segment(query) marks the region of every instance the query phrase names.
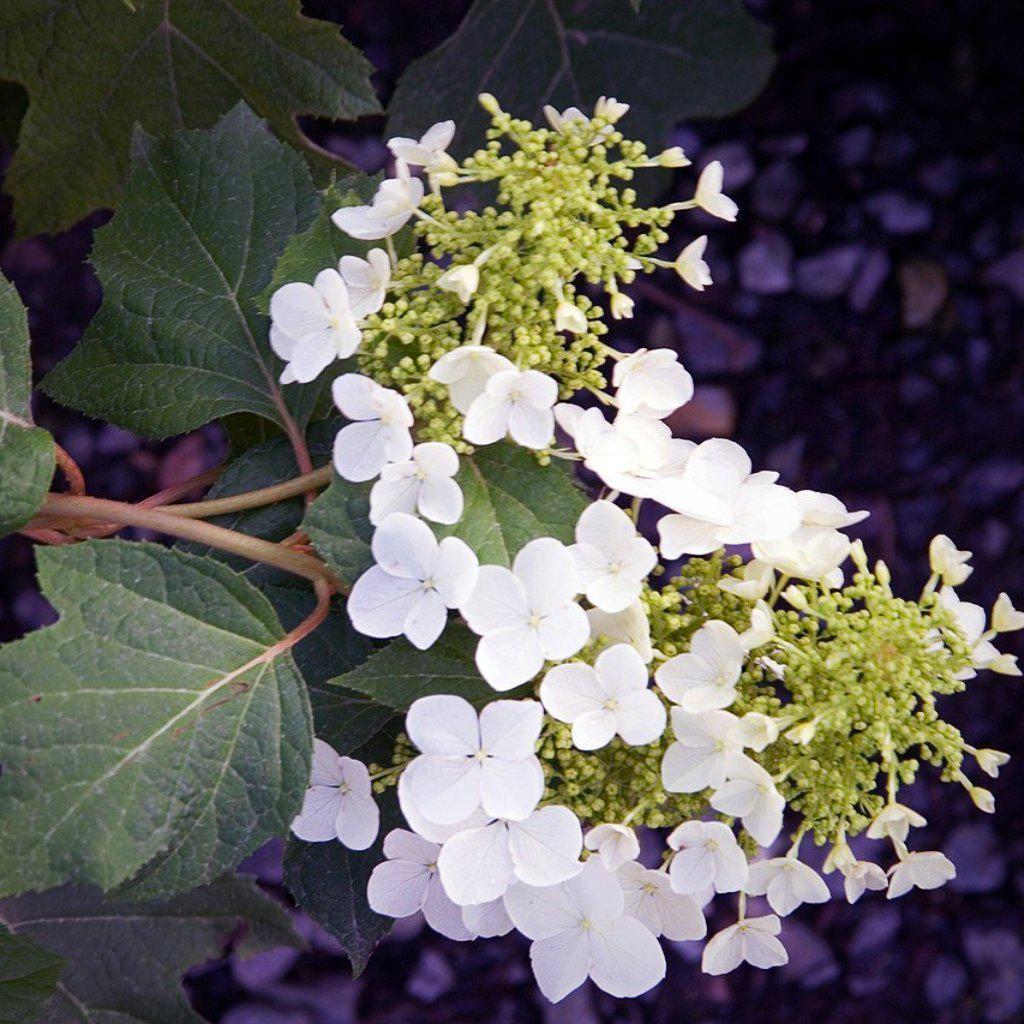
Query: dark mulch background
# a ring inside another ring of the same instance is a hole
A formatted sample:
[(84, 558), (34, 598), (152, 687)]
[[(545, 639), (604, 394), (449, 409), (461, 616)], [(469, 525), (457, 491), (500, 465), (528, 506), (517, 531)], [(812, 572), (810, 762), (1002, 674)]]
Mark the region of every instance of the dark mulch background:
[[(940, 531), (975, 552), (976, 573), (963, 588), (964, 596), (988, 603), (1001, 588), (1024, 600), (1024, 20), (1015, 0), (856, 0), (849, 2), (780, 1), (754, 3), (755, 12), (776, 28), (781, 63), (766, 93), (747, 111), (722, 123), (685, 125), (676, 138), (698, 162), (718, 157), (742, 212), (739, 224), (704, 223), (716, 286), (699, 298), (668, 277), (644, 282), (636, 320), (616, 328), (623, 341), (674, 343), (699, 382), (697, 398), (675, 418), (679, 435), (732, 435), (750, 450), (756, 465), (778, 468), (788, 484), (827, 490), (872, 513), (861, 535), (893, 568), (897, 587), (912, 594), (924, 579), (926, 541)], [(667, 983), (631, 1004), (584, 988), (555, 1009), (542, 1003), (531, 984), (525, 945), (514, 938), (456, 945), (404, 921), (356, 982), (332, 940), (301, 916), (312, 950), (216, 964), (195, 971), (189, 985), (198, 1009), (221, 1024), (301, 1024), (572, 1021), (775, 1022), (1020, 1021), (1024, 1012), (1024, 948), (1020, 926), (1024, 883), (1024, 789), (1017, 761), (994, 784), (1000, 814), (985, 819), (960, 792), (922, 784), (917, 799), (931, 822), (921, 842), (944, 849), (959, 865), (959, 879), (940, 892), (805, 909), (785, 923), (791, 965), (769, 974), (746, 969), (720, 980), (700, 976), (690, 946), (672, 949)], [(40, 375), (72, 348), (100, 301), (97, 284), (84, 261), (99, 216), (63, 236), (5, 245), (1, 263), (31, 309), (35, 364)], [(225, 448), (219, 431), (153, 445), (40, 401), (38, 418), (81, 463), (94, 494), (135, 500), (213, 464)], [(408, 61), (453, 31), (467, 4), (453, 0), (315, 0), (308, 11), (337, 20), (377, 66), (385, 94)], [(978, 744), (1022, 751), (1019, 683), (986, 676), (948, 712)], [(7, 639), (49, 621), (52, 613), (35, 592), (30, 546), (16, 538), (1, 545), (0, 634)], [(318, 138), (373, 170), (384, 161), (377, 123), (353, 131), (311, 126)], [(269, 886), (280, 886), (275, 851), (267, 850), (252, 862)]]

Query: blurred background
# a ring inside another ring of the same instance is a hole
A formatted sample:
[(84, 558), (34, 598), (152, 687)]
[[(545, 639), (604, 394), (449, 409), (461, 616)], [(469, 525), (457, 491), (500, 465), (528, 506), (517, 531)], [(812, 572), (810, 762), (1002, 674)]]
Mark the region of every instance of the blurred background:
[[(915, 596), (927, 575), (927, 541), (941, 531), (974, 552), (975, 573), (960, 590), (964, 598), (988, 604), (1001, 589), (1024, 604), (1024, 23), (1019, 0), (752, 0), (749, 8), (775, 31), (780, 63), (762, 96), (743, 113), (721, 121), (680, 125), (673, 138), (700, 167), (713, 158), (725, 165), (726, 190), (742, 207), (738, 224), (683, 217), (685, 238), (706, 230), (714, 286), (699, 296), (666, 273), (638, 284), (636, 319), (614, 324), (612, 342), (675, 347), (698, 383), (696, 398), (671, 420), (679, 437), (732, 436), (749, 450), (756, 466), (778, 469), (787, 485), (830, 491), (872, 516), (856, 529), (873, 555), (887, 559), (898, 591)], [(746, 968), (720, 979), (700, 975), (698, 944), (677, 944), (670, 950), (668, 981), (637, 1001), (617, 1001), (587, 986), (553, 1008), (535, 993), (524, 942), (514, 937), (460, 945), (403, 921), (356, 981), (331, 937), (300, 915), (310, 951), (269, 953), (243, 964), (231, 958), (193, 970), (187, 985), (197, 1010), (220, 1024), (305, 1024), (473, 1022), (755, 1022), (1014, 1022), (1024, 1020), (1024, 760), (1014, 760), (992, 784), (999, 813), (986, 819), (959, 790), (919, 782), (913, 803), (930, 819), (921, 847), (943, 849), (960, 874), (947, 888), (888, 903), (870, 895), (853, 909), (840, 901), (799, 910), (783, 927), (791, 963), (769, 974)], [(10, 242), (9, 203), (0, 201), (0, 264), (29, 307), (35, 370), (39, 377), (72, 349), (99, 304), (100, 291), (86, 260), (101, 213), (61, 236)], [(95, 495), (133, 501), (201, 471), (223, 458), (227, 443), (218, 427), (155, 445), (42, 401), (36, 417), (79, 462)], [(402, 68), (452, 34), (469, 5), (465, 0), (307, 0), (306, 13), (338, 22), (378, 69), (377, 84), (385, 100)], [(1024, 753), (1023, 691), (1015, 681), (986, 674), (945, 710), (977, 745)], [(53, 613), (37, 592), (30, 544), (13, 537), (0, 543), (0, 638), (7, 640), (52, 621)], [(319, 142), (371, 171), (385, 164), (381, 123), (368, 119), (355, 126), (305, 125)], [(280, 895), (280, 848), (268, 847), (244, 866)], [(680, 172), (677, 198), (690, 198), (694, 177)]]

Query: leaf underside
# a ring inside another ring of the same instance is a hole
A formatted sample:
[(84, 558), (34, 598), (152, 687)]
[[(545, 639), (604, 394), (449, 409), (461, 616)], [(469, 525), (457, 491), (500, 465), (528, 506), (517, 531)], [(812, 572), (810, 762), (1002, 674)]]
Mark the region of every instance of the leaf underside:
[[(223, 955), (227, 941), (236, 937), (232, 952), (244, 956), (283, 945), (301, 946), (285, 909), (259, 891), (250, 878), (227, 876), (172, 900), (124, 903), (104, 899), (96, 888), (67, 886), (39, 894), (30, 894), (0, 902), (0, 917), (20, 938), (29, 939), (65, 959), (67, 964), (40, 1020), (53, 1024), (202, 1024), (203, 1019), (190, 1008), (181, 986), (181, 975), (194, 963)], [(18, 1019), (4, 1017), (0, 1006), (0, 1021)]]
[(103, 303), (75, 351), (46, 377), (41, 386), (60, 403), (154, 439), (186, 432), (231, 413), (254, 413), (284, 428), (291, 417), (302, 427), (314, 415), (330, 388), (330, 374), (310, 384), (282, 386), (277, 382), (283, 365), (272, 353), (268, 341), (269, 323), (256, 307), (288, 238), (309, 226), (322, 204), (301, 157), (272, 136), (246, 107), (239, 105), (208, 131), (181, 132), (164, 141), (137, 135), (133, 171), (114, 219), (98, 232), (92, 259), (104, 291)]
[(133, 125), (139, 124), (151, 135), (166, 135), (177, 129), (207, 127), (242, 99), (265, 119), (284, 140), (326, 158), (297, 128), (297, 114), (347, 120), (380, 111), (369, 77), (372, 66), (330, 23), (301, 17), (299, 0), (136, 0), (134, 13), (121, 4), (79, 0), (6, 0), (0, 7), (0, 77), (22, 82), (31, 97), (6, 180), (21, 235), (64, 229), (95, 208), (116, 205), (127, 170)]
[(110, 540), (37, 551), (41, 590), (61, 614), (58, 622), (0, 650), (0, 820), (17, 823), (0, 846), (0, 893), (16, 893), (71, 881), (95, 883), (106, 891), (133, 881), (132, 896), (165, 896), (214, 880), (269, 838), (285, 832), (299, 807), (308, 781), (312, 729), (306, 691), (290, 655), (269, 652), (284, 633), (270, 604), (242, 578), (220, 563), (149, 544)]
[(0, 536), (16, 531), (25, 525), (39, 509), (52, 481), (55, 465), (53, 441), (49, 433), (31, 424), (31, 372), (27, 315), (14, 286), (0, 274)]
[(36, 1024), (44, 1005), (54, 993), (64, 965), (64, 960), (37, 945), (27, 938), (9, 932), (0, 927), (0, 1024)]
[(476, 0), (457, 32), (433, 52), (413, 62), (398, 82), (387, 127), (390, 135), (417, 136), (437, 120), (454, 119), (458, 127), (455, 150), (465, 155), (483, 138), (488, 119), (477, 103), (478, 93), (492, 92), (508, 112), (538, 122), (543, 105), (591, 107), (600, 95), (614, 96), (631, 104), (624, 130), (628, 136), (659, 147), (675, 124), (684, 119), (726, 116), (748, 104), (763, 87), (774, 64), (769, 30), (751, 17), (740, 0), (647, 0), (635, 11), (622, 0), (604, 0), (583, 4), (570, 0)]

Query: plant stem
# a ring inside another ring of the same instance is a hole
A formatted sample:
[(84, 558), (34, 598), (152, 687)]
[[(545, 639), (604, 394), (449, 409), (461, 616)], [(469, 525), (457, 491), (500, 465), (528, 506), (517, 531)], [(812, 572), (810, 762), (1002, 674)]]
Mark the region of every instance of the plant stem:
[(304, 494), (329, 485), (333, 474), (333, 466), (329, 464), (311, 472), (276, 485), (221, 498), (191, 503), (164, 506), (162, 510), (165, 514), (189, 518), (205, 518), (264, 506)]
[(76, 495), (82, 495), (86, 493), (86, 486), (83, 474), (74, 459), (59, 445), (54, 442), (54, 447), (56, 463), (66, 479), (70, 493)]
[(325, 564), (313, 556), (287, 549), (277, 544), (183, 516), (170, 515), (166, 510), (142, 508), (138, 506), (104, 499), (50, 493), (45, 500), (41, 511), (43, 515), (74, 520), (94, 520), (104, 524), (114, 523), (124, 526), (136, 526), (214, 547), (259, 562), (272, 565), (315, 582), (323, 582), (337, 590), (343, 589)]

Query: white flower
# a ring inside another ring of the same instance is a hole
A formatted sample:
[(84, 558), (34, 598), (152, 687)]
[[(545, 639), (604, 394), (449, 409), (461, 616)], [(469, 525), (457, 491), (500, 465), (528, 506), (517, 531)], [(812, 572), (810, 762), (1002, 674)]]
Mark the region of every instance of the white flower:
[(700, 894), (712, 886), (719, 893), (740, 891), (748, 877), (748, 863), (732, 831), (724, 823), (693, 820), (679, 825), (668, 837), (668, 846), (676, 851), (669, 868), (669, 875), (674, 892), (686, 895)]
[(801, 525), (806, 526), (816, 526), (840, 529), (853, 525), (867, 518), (869, 513), (865, 511), (848, 512), (845, 505), (837, 498), (827, 493), (810, 490), (802, 490), (795, 493), (801, 508), (802, 516)]
[(652, 159), (656, 165), (667, 168), (679, 168), (691, 165), (691, 161), (687, 158), (683, 149), (679, 146), (673, 146), (664, 150)]
[(775, 719), (757, 712), (748, 712), (739, 719), (738, 728), (743, 745), (759, 752), (778, 739), (782, 727), (785, 723), (784, 719)]
[(616, 997), (633, 997), (655, 986), (665, 976), (665, 959), (657, 939), (637, 919), (623, 916), (624, 900), (620, 885), (597, 858), (590, 858), (579, 875), (558, 886), (543, 888), (517, 884), (505, 897), (506, 908), (517, 929), (532, 941), (530, 959), (539, 987), (547, 998), (557, 1003), (590, 977), (599, 988)]
[(541, 669), (545, 660), (561, 661), (574, 655), (589, 639), (590, 624), (586, 614), (575, 600), (578, 590), (574, 562), (568, 549), (554, 538), (538, 538), (526, 544), (515, 557), (511, 570), (490, 564), (482, 568), (475, 588), (460, 610), (471, 629), (482, 637), (476, 651), (476, 663), (482, 675), (496, 690), (508, 690), (532, 679)]
[(727, 711), (711, 710), (694, 715), (676, 706), (671, 713), (672, 729), (676, 740), (666, 749), (661, 768), (663, 787), (670, 792), (698, 793), (709, 787), (716, 788), (724, 783), (731, 768), (745, 759), (739, 718)]
[(646, 664), (653, 660), (654, 652), (651, 640), (650, 624), (645, 605), (638, 599), (621, 612), (608, 613), (598, 608), (590, 608), (587, 612), (591, 633), (591, 639), (596, 640), (602, 637), (611, 641), (629, 644), (638, 652)]
[(386, 251), (380, 248), (369, 249), (366, 260), (353, 255), (342, 256), (339, 262), (339, 271), (347, 286), (353, 315), (359, 320), (379, 311), (384, 303), (391, 276), (390, 260)]
[(454, 265), (440, 275), (435, 283), (437, 287), (455, 293), (463, 304), (467, 304), (479, 286), (479, 270), (476, 264), (472, 263)]
[(352, 422), (341, 429), (335, 439), (333, 455), (336, 471), (346, 480), (360, 482), (373, 479), (388, 462), (404, 462), (412, 456), (413, 444), (410, 429), (413, 424), (413, 416), (404, 397), (394, 390), (384, 388), (372, 379), (358, 374), (342, 374), (332, 383), (332, 393), (335, 405)]
[(951, 586), (947, 585), (940, 590), (937, 604), (952, 615), (958, 628), (971, 647), (971, 661), (973, 666), (956, 673), (957, 679), (970, 679), (976, 674), (974, 669), (985, 669), (1008, 675), (1021, 675), (1015, 656), (1000, 653), (985, 633), (985, 611), (979, 605), (961, 600)]
[(705, 974), (720, 975), (731, 972), (744, 962), (765, 970), (788, 963), (788, 955), (778, 936), (781, 930), (781, 922), (775, 914), (756, 918), (745, 918), (716, 934), (706, 945), (702, 959), (702, 969)]
[(698, 180), (693, 201), (699, 207), (713, 216), (729, 221), (735, 221), (738, 211), (738, 206), (733, 200), (722, 193), (724, 178), (724, 168), (720, 161), (715, 160), (710, 162), (702, 171)]
[(588, 329), (588, 322), (585, 312), (573, 302), (563, 299), (557, 305), (555, 315), (555, 327), (557, 331), (564, 331), (578, 334), (585, 333)]
[(448, 897), (442, 886), (437, 867), (440, 846), (406, 830), (396, 828), (385, 837), (383, 848), (386, 860), (377, 864), (371, 875), (367, 890), (368, 904), (376, 913), (396, 918), (404, 918), (422, 910), (427, 923), (433, 930), (454, 940), (468, 940), (475, 934), (465, 925), (460, 908)]
[(462, 435), (473, 444), (486, 445), (502, 439), (507, 435), (519, 444), (532, 449), (542, 449), (548, 446), (554, 434), (554, 418), (552, 407), (557, 399), (558, 387), (554, 379), (536, 370), (522, 371), (511, 369), (498, 372), (489, 378), (483, 391), (472, 403), (466, 415)]
[(676, 272), (686, 284), (698, 291), (703, 291), (705, 287), (713, 284), (708, 263), (703, 259), (708, 239), (707, 235), (701, 235), (685, 246), (676, 259), (673, 265)]
[(617, 320), (633, 318), (635, 303), (633, 299), (627, 295), (621, 292), (616, 291), (611, 294), (609, 302), (609, 308), (612, 318)]
[(729, 575), (719, 580), (717, 586), (724, 591), (751, 602), (765, 598), (774, 584), (774, 571), (770, 565), (755, 559), (744, 564), (740, 570), (740, 577)]
[(382, 468), (380, 478), (370, 491), (370, 522), (376, 526), (389, 514), (395, 512), (418, 513), (427, 520), (452, 525), (462, 517), (464, 498), (460, 485), (453, 479), (459, 468), (458, 456), (450, 445), (438, 442), (425, 442), (415, 446), (409, 461), (390, 463)]
[(925, 851), (909, 852), (904, 849), (899, 850), (900, 860), (888, 870), (890, 880), (887, 895), (888, 900), (897, 898), (915, 887), (924, 890), (937, 889), (956, 876), (956, 868), (946, 856), (937, 851)]
[(658, 686), (669, 699), (691, 713), (698, 713), (730, 706), (737, 697), (736, 685), (742, 672), (746, 651), (736, 631), (724, 621), (713, 620), (704, 624), (693, 634), (688, 652), (670, 658), (657, 669), (655, 676)]
[(766, 770), (748, 758), (739, 764), (730, 767), (729, 778), (712, 796), (710, 802), (711, 807), (720, 812), (741, 819), (745, 829), (761, 846), (769, 846), (781, 831), (785, 801), (776, 789), (771, 777)]
[(375, 841), (379, 826), (379, 811), (373, 799), (371, 784), (366, 766), (357, 760), (340, 756), (325, 742), (315, 738), (310, 782), (300, 813), (292, 823), (291, 830), (299, 838), (310, 843), (337, 840), (350, 849), (365, 850)]
[(855, 904), (867, 890), (875, 891), (886, 889), (888, 882), (886, 874), (880, 866), (872, 862), (854, 860), (851, 864), (841, 866), (840, 869), (844, 877), (844, 889), (847, 900), (851, 904)]
[(867, 837), (873, 839), (880, 839), (888, 837), (902, 842), (906, 841), (911, 827), (924, 827), (927, 823), (926, 819), (920, 814), (908, 806), (895, 802), (890, 802), (876, 816), (867, 829)]
[(419, 519), (404, 513), (392, 513), (385, 518), (373, 535), (371, 547), (377, 563), (360, 576), (353, 587), (346, 606), (350, 618), (357, 631), (373, 638), (385, 638), (404, 634), (415, 647), (426, 650), (441, 634), (447, 621), (447, 610), (459, 607), (471, 591), (477, 579), (478, 563), (475, 553), (461, 540), (450, 536), (439, 543), (430, 528)]
[(995, 778), (999, 776), (999, 769), (1011, 759), (1009, 754), (989, 748), (975, 750), (974, 755), (979, 767), (984, 772), (991, 777)]
[(675, 941), (699, 940), (705, 936), (707, 928), (703, 913), (694, 898), (674, 892), (668, 876), (663, 872), (646, 868), (631, 859), (617, 869), (617, 877), (623, 893), (625, 914), (641, 922), (653, 935)]
[(850, 553), (850, 541), (845, 535), (830, 527), (816, 526), (802, 526), (785, 538), (768, 541), (755, 541), (752, 545), (753, 553), (758, 560), (767, 564), (780, 573), (803, 579), (819, 581), (832, 588), (843, 586), (843, 574), (840, 567)]
[(618, 101), (613, 97), (600, 96), (594, 106), (594, 117), (602, 119), (610, 123), (614, 123), (621, 119), (630, 109), (630, 104)]
[(532, 700), (515, 701), (501, 700), (490, 703), (478, 714), (466, 700), (453, 695), (438, 694), (417, 699), (406, 715), (406, 733), (422, 754), (412, 762), (418, 766), (410, 784), (411, 795), (421, 815), (441, 825), (464, 821), (480, 806), (490, 817), (522, 820), (529, 816), (541, 798), (544, 787), (543, 772), (534, 751), (543, 721), (542, 705)]
[(936, 535), (929, 544), (929, 559), (932, 572), (939, 577), (944, 584), (951, 587), (960, 586), (971, 574), (974, 568), (966, 564), (972, 556), (972, 552), (958, 549), (947, 535)]
[(547, 806), (518, 821), (499, 819), (482, 826), (457, 832), (444, 843), (438, 862), (442, 883), (452, 900), (462, 906), (483, 904), (499, 898), (518, 882), (539, 886), (557, 885), (581, 872), (582, 831), (577, 817), (564, 806)]
[(601, 500), (588, 505), (577, 522), (575, 533), (577, 543), (569, 547), (576, 564), (579, 584), (588, 600), (602, 610), (612, 613), (622, 611), (639, 598), (642, 582), (655, 567), (657, 556), (651, 544), (637, 533), (634, 523), (626, 513), (612, 502)]
[(476, 398), (483, 393), (490, 378), (500, 372), (516, 369), (513, 363), (490, 347), (482, 345), (464, 345), (447, 353), (435, 362), (429, 373), (430, 378), (447, 385), (452, 403), (459, 412), (465, 415)]
[(676, 353), (668, 349), (640, 349), (615, 363), (612, 378), (620, 411), (629, 414), (636, 413), (660, 420), (691, 400), (694, 392), (693, 378), (679, 362)]
[(640, 854), (640, 844), (633, 829), (625, 825), (610, 823), (604, 823), (591, 828), (583, 840), (587, 849), (598, 853), (607, 869), (614, 872), (627, 862), (635, 861)]
[(758, 600), (750, 613), (750, 625), (739, 637), (740, 642), (746, 651), (751, 651), (768, 643), (776, 636), (773, 614), (767, 603), (762, 600)]
[(800, 525), (801, 509), (793, 492), (774, 483), (774, 474), (752, 473), (750, 458), (739, 445), (724, 439), (711, 439), (700, 444), (691, 452), (679, 477), (662, 482), (655, 498), (675, 511), (661, 519), (658, 525), (662, 552), (668, 559), (687, 554), (707, 554), (726, 544), (744, 544), (756, 541), (778, 540), (792, 533)]
[(400, 807), (403, 815), (410, 828), (417, 834), (431, 842), (441, 844), (459, 832), (483, 826), (491, 821), (491, 817), (482, 808), (478, 808), (467, 817), (451, 824), (440, 825), (427, 819), (420, 810), (412, 794), (412, 785), (418, 772), (423, 766), (419, 758), (415, 758), (405, 766), (399, 777), (397, 792)]
[(503, 900), (499, 898), (482, 904), (468, 905), (461, 907), (462, 919), (465, 925), (475, 937), (486, 938), (503, 936), (515, 928), (505, 909)]
[(548, 713), (557, 720), (572, 724), (573, 745), (582, 750), (594, 750), (605, 746), (617, 733), (627, 744), (637, 746), (651, 743), (663, 733), (666, 722), (666, 709), (655, 693), (649, 689), (647, 668), (639, 653), (630, 645), (618, 644), (599, 653), (593, 667), (579, 662), (558, 665), (548, 671), (540, 687), (540, 697)]
[(429, 168), (443, 156), (453, 140), (456, 128), (454, 121), (448, 120), (432, 125), (418, 140), (404, 137), (395, 137), (388, 140), (387, 145), (393, 156), (409, 165)]
[(332, 221), (340, 229), (355, 238), (362, 240), (377, 240), (394, 234), (405, 225), (423, 200), (424, 192), (423, 183), (417, 178), (410, 175), (408, 165), (399, 159), (396, 167), (397, 177), (383, 181), (377, 190), (370, 205), (346, 206), (332, 213)]
[(750, 865), (749, 876), (743, 890), (748, 894), (756, 896), (767, 895), (768, 904), (779, 916), (787, 916), (804, 903), (826, 903), (830, 897), (828, 886), (818, 873), (794, 856), (783, 856), (755, 862)]
[(542, 110), (549, 124), (555, 131), (562, 132), (570, 122), (578, 122), (585, 125), (591, 120), (578, 108), (572, 105), (561, 112), (551, 105), (545, 105)]
[(992, 629), (997, 633), (1006, 633), (1024, 629), (1024, 611), (1015, 609), (1011, 600), (1006, 593), (1000, 593), (994, 603), (991, 615), (991, 621)]
[(270, 342), (273, 352), (288, 363), (281, 376), (281, 383), (313, 381), (333, 360), (350, 357), (360, 345), (361, 332), (350, 304), (350, 296), (344, 281), (337, 271), (328, 269), (318, 273), (313, 285), (299, 282), (288, 283), (274, 292), (270, 302), (271, 327)]

